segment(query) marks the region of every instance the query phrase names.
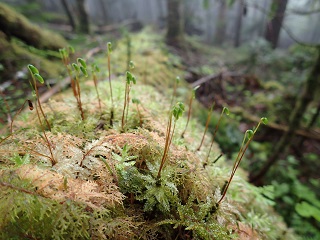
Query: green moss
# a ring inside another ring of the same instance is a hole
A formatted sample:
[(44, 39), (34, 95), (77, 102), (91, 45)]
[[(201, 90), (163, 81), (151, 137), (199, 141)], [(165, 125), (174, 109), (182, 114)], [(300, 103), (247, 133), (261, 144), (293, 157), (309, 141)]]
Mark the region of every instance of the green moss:
[[(11, 138), (0, 144), (0, 215), (5, 217), (0, 220), (0, 230), (5, 238), (29, 237), (51, 239), (104, 239), (226, 239), (246, 237), (269, 239), (295, 239), (287, 231), (286, 227), (272, 209), (272, 189), (252, 187), (246, 180), (246, 172), (242, 171), (236, 174), (226, 198), (218, 206), (217, 202), (221, 197), (221, 190), (229, 177), (231, 166), (221, 159), (215, 164), (213, 160), (221, 153), (218, 146), (214, 145), (208, 164), (204, 166), (212, 137), (206, 136), (201, 151), (194, 152), (201, 140), (204, 127), (191, 118), (190, 127), (183, 138), (180, 137), (187, 120), (186, 116), (182, 116), (177, 123), (174, 138), (169, 149), (167, 160), (161, 173), (161, 177), (157, 176), (164, 148), (171, 97), (160, 93), (154, 87), (145, 85), (138, 80), (131, 90), (131, 97), (139, 99), (141, 104), (140, 115), (130, 103), (126, 128), (121, 128), (125, 83), (124, 75), (113, 79), (114, 114), (113, 125), (109, 125), (111, 103), (108, 82), (104, 81), (98, 83), (102, 101), (102, 113), (98, 111), (98, 101), (94, 87), (82, 87), (81, 91), (85, 120), (81, 120), (80, 113), (70, 90), (54, 97), (42, 107), (52, 126), (52, 132), (47, 131), (48, 140), (52, 146), (52, 153), (57, 162), (53, 167), (49, 157), (48, 147), (38, 131), (39, 124), (35, 112), (17, 118), (14, 129), (25, 129), (16, 132)], [(147, 78), (161, 78), (163, 71), (172, 76), (170, 64), (162, 64), (156, 60), (167, 58), (156, 48), (157, 56), (152, 56), (155, 69), (162, 68)], [(150, 47), (146, 44), (138, 47), (135, 54), (142, 53)], [(131, 44), (135, 46), (142, 39), (133, 35)], [(143, 121), (140, 127), (140, 116)], [(171, 86), (169, 80), (166, 85)], [(139, 71), (135, 69), (137, 76)]]

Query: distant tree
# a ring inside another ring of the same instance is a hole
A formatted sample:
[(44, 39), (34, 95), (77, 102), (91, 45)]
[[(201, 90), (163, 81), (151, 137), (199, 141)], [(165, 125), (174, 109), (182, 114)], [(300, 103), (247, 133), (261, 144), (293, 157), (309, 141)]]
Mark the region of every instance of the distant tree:
[(69, 22), (72, 28), (72, 31), (76, 31), (76, 22), (73, 15), (72, 14), (70, 8), (70, 6), (69, 6), (67, 1), (65, 0), (61, 0), (61, 4), (62, 4), (67, 16), (69, 20)]
[(218, 17), (215, 34), (214, 39), (214, 43), (218, 45), (220, 45), (224, 42), (225, 38), (226, 30), (226, 16), (225, 18), (227, 7), (226, 3), (224, 0), (220, 0), (219, 2), (220, 4), (219, 8)]
[(280, 157), (282, 153), (286, 151), (293, 141), (294, 134), (296, 129), (300, 128), (300, 123), (307, 108), (310, 102), (314, 100), (317, 94), (319, 94), (320, 88), (319, 81), (320, 83), (320, 46), (317, 46), (317, 50), (318, 54), (317, 59), (313, 67), (304, 84), (304, 88), (300, 96), (298, 96), (296, 101), (295, 106), (291, 113), (290, 118), (289, 116), (288, 130), (281, 138), (274, 148), (273, 152), (266, 163), (258, 173), (254, 176), (250, 176), (250, 181), (254, 183), (258, 183), (264, 176), (268, 171), (276, 162)]
[(271, 6), (270, 12), (272, 16), (271, 20), (267, 23), (265, 31), (265, 39), (269, 42), (270, 42), (273, 48), (276, 48), (278, 43), (280, 32), (282, 25), (287, 4), (288, 0), (273, 0)]
[(78, 15), (79, 19), (79, 26), (78, 31), (82, 33), (88, 34), (90, 32), (89, 25), (89, 18), (85, 8), (85, 0), (77, 0)]
[(184, 36), (183, 31), (182, 17), (181, 12), (181, 4), (182, 0), (167, 0), (167, 9), (168, 13), (167, 18), (167, 30), (166, 39), (168, 44), (173, 46), (180, 47), (181, 47), (183, 40)]
[(103, 16), (103, 20), (104, 24), (106, 24), (108, 19), (107, 16), (107, 10), (105, 5), (105, 1), (103, 0), (98, 1), (100, 2), (100, 5)]
[(244, 0), (239, 0), (238, 5), (239, 3), (238, 7), (236, 21), (235, 27), (235, 31), (234, 46), (239, 48), (241, 39), (242, 21), (242, 17), (246, 14), (246, 8)]

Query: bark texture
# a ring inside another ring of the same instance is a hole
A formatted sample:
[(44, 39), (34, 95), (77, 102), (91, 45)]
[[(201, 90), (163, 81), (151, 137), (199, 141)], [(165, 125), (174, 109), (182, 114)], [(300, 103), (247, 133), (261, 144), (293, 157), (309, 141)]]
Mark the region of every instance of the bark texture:
[(269, 42), (270, 42), (273, 48), (276, 48), (279, 40), (280, 32), (284, 17), (288, 0), (273, 0), (271, 7), (271, 12), (274, 12), (274, 16), (267, 24), (265, 34), (265, 39)]
[(167, 36), (166, 34), (167, 43), (170, 45), (178, 47), (182, 45), (183, 39), (183, 34), (181, 6), (181, 0), (168, 0), (167, 3), (168, 14), (167, 19)]

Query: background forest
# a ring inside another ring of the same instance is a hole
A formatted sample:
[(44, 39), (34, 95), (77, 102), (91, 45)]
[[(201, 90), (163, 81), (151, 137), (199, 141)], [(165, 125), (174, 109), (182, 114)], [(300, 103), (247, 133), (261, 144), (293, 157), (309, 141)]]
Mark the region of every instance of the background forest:
[[(192, 108), (192, 116), (211, 134), (221, 150), (220, 158), (232, 165), (237, 156), (245, 130), (253, 127), (264, 117), (268, 117), (269, 123), (259, 130), (248, 148), (240, 167), (247, 172), (249, 182), (263, 190), (261, 194), (269, 199), (276, 212), (281, 215), (287, 225), (300, 239), (320, 239), (320, 98), (320, 0), (314, 0), (116, 0), (1, 0), (0, 5), (0, 122), (1, 144), (12, 129), (13, 116), (19, 111), (26, 99), (35, 94), (30, 88), (27, 65), (31, 63), (41, 67), (42, 76), (46, 79), (46, 86), (39, 86), (39, 92), (44, 102), (57, 93), (57, 89), (69, 88), (65, 67), (58, 50), (72, 45), (76, 52), (76, 56), (88, 59), (95, 56), (94, 64), (107, 66), (106, 54), (108, 42), (112, 42), (116, 52), (119, 48), (122, 55), (114, 57), (114, 76), (119, 76), (124, 65), (129, 66), (130, 60), (140, 62), (141, 68), (135, 73), (142, 82), (153, 87), (168, 97), (172, 94), (189, 104), (189, 94), (192, 89), (199, 104)], [(99, 79), (107, 80), (111, 70), (106, 68), (98, 74)], [(168, 55), (168, 59), (157, 59), (157, 47)], [(229, 107), (230, 115), (221, 119), (225, 107)], [(251, 221), (262, 225), (257, 214)], [(182, 80), (178, 85), (174, 76), (177, 72)], [(156, 47), (145, 50), (150, 42)], [(23, 159), (16, 156), (17, 162)]]

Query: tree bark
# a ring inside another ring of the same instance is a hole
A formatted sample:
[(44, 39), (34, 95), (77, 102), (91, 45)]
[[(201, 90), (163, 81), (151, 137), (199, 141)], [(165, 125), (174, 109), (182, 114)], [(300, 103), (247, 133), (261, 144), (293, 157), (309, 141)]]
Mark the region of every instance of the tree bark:
[(220, 2), (220, 6), (219, 8), (218, 19), (215, 34), (214, 42), (216, 45), (220, 45), (224, 42), (225, 38), (226, 22), (225, 16), (226, 14), (226, 2), (223, 0), (221, 1)]
[(64, 9), (69, 20), (69, 22), (72, 28), (72, 31), (76, 31), (76, 23), (74, 18), (72, 14), (69, 6), (67, 1), (65, 0), (61, 0), (61, 4), (63, 5)]
[(242, 21), (242, 17), (244, 13), (244, 0), (240, 0), (239, 3), (238, 14), (236, 18), (235, 30), (235, 34), (234, 45), (235, 47), (239, 47), (240, 45), (241, 39)]
[(183, 32), (181, 10), (181, 0), (167, 0), (167, 8), (168, 12), (167, 19), (167, 32), (166, 39), (168, 44), (174, 46), (179, 47), (182, 45), (183, 39)]
[(77, 4), (79, 21), (79, 29), (78, 29), (80, 33), (90, 34), (89, 24), (89, 20), (88, 15), (85, 8), (85, 0), (77, 0)]
[(280, 34), (280, 32), (284, 17), (288, 0), (273, 0), (272, 2), (270, 11), (273, 12), (275, 7), (276, 9), (274, 15), (274, 16), (267, 24), (265, 32), (265, 39), (269, 42), (271, 43), (273, 49), (274, 47), (274, 50), (277, 46)]
[(317, 92), (319, 87), (320, 77), (320, 48), (318, 48), (318, 56), (316, 62), (311, 71), (304, 85), (304, 89), (301, 95), (297, 100), (294, 108), (290, 116), (289, 121), (289, 128), (287, 132), (283, 135), (277, 145), (276, 145), (272, 154), (269, 158), (267, 162), (259, 172), (254, 176), (250, 176), (250, 182), (254, 183), (258, 183), (265, 175), (268, 172), (272, 165), (276, 163), (282, 153), (286, 151), (286, 150), (292, 143), (292, 138), (294, 137), (294, 133), (297, 128), (299, 128), (301, 120), (309, 104), (314, 98)]

